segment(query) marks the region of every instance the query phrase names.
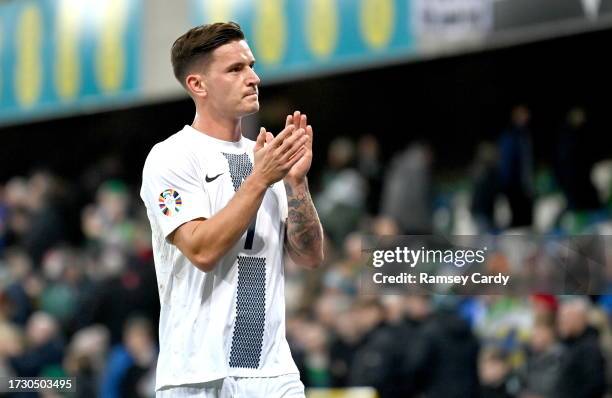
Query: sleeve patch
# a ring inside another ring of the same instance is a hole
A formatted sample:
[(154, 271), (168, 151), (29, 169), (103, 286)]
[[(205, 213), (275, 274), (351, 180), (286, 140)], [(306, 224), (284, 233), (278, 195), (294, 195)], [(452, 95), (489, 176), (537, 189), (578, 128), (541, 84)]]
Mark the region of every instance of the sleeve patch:
[(166, 189), (160, 194), (159, 199), (159, 206), (162, 213), (166, 216), (171, 217), (179, 213), (182, 206), (182, 200), (179, 192), (173, 189)]

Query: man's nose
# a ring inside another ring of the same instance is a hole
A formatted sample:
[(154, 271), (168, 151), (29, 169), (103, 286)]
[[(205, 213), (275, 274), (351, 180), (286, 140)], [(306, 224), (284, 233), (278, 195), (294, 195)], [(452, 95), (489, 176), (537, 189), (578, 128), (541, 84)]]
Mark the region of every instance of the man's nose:
[(250, 69), (249, 75), (248, 77), (247, 84), (250, 86), (256, 86), (260, 84), (260, 79), (254, 69)]

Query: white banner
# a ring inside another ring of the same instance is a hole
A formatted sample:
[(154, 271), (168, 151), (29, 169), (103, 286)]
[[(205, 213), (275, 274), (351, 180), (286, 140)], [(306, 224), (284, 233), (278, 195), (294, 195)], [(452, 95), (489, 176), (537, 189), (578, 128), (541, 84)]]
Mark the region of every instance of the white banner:
[(485, 36), (493, 27), (493, 0), (412, 0), (412, 21), (414, 29), (414, 33), (422, 38), (431, 39), (431, 41), (453, 41)]

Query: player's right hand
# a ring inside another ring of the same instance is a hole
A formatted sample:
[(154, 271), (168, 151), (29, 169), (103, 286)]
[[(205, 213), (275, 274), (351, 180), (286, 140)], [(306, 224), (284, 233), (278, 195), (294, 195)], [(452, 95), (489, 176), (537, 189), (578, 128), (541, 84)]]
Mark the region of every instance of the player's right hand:
[(259, 176), (266, 185), (270, 185), (284, 178), (293, 165), (304, 155), (306, 149), (304, 145), (308, 142), (309, 137), (303, 128), (297, 128), (292, 124), (284, 128), (276, 137), (261, 127), (254, 149), (254, 163), (253, 175)]

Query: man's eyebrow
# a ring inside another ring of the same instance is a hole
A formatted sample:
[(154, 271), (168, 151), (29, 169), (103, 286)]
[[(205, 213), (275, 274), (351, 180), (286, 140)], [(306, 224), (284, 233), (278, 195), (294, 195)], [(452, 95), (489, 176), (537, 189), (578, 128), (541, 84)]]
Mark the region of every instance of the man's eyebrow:
[(247, 64), (250, 66), (254, 65), (255, 64), (255, 60), (254, 59), (247, 63), (247, 62), (240, 61), (230, 64), (227, 68), (227, 70), (230, 70), (236, 67), (243, 66), (246, 64)]

